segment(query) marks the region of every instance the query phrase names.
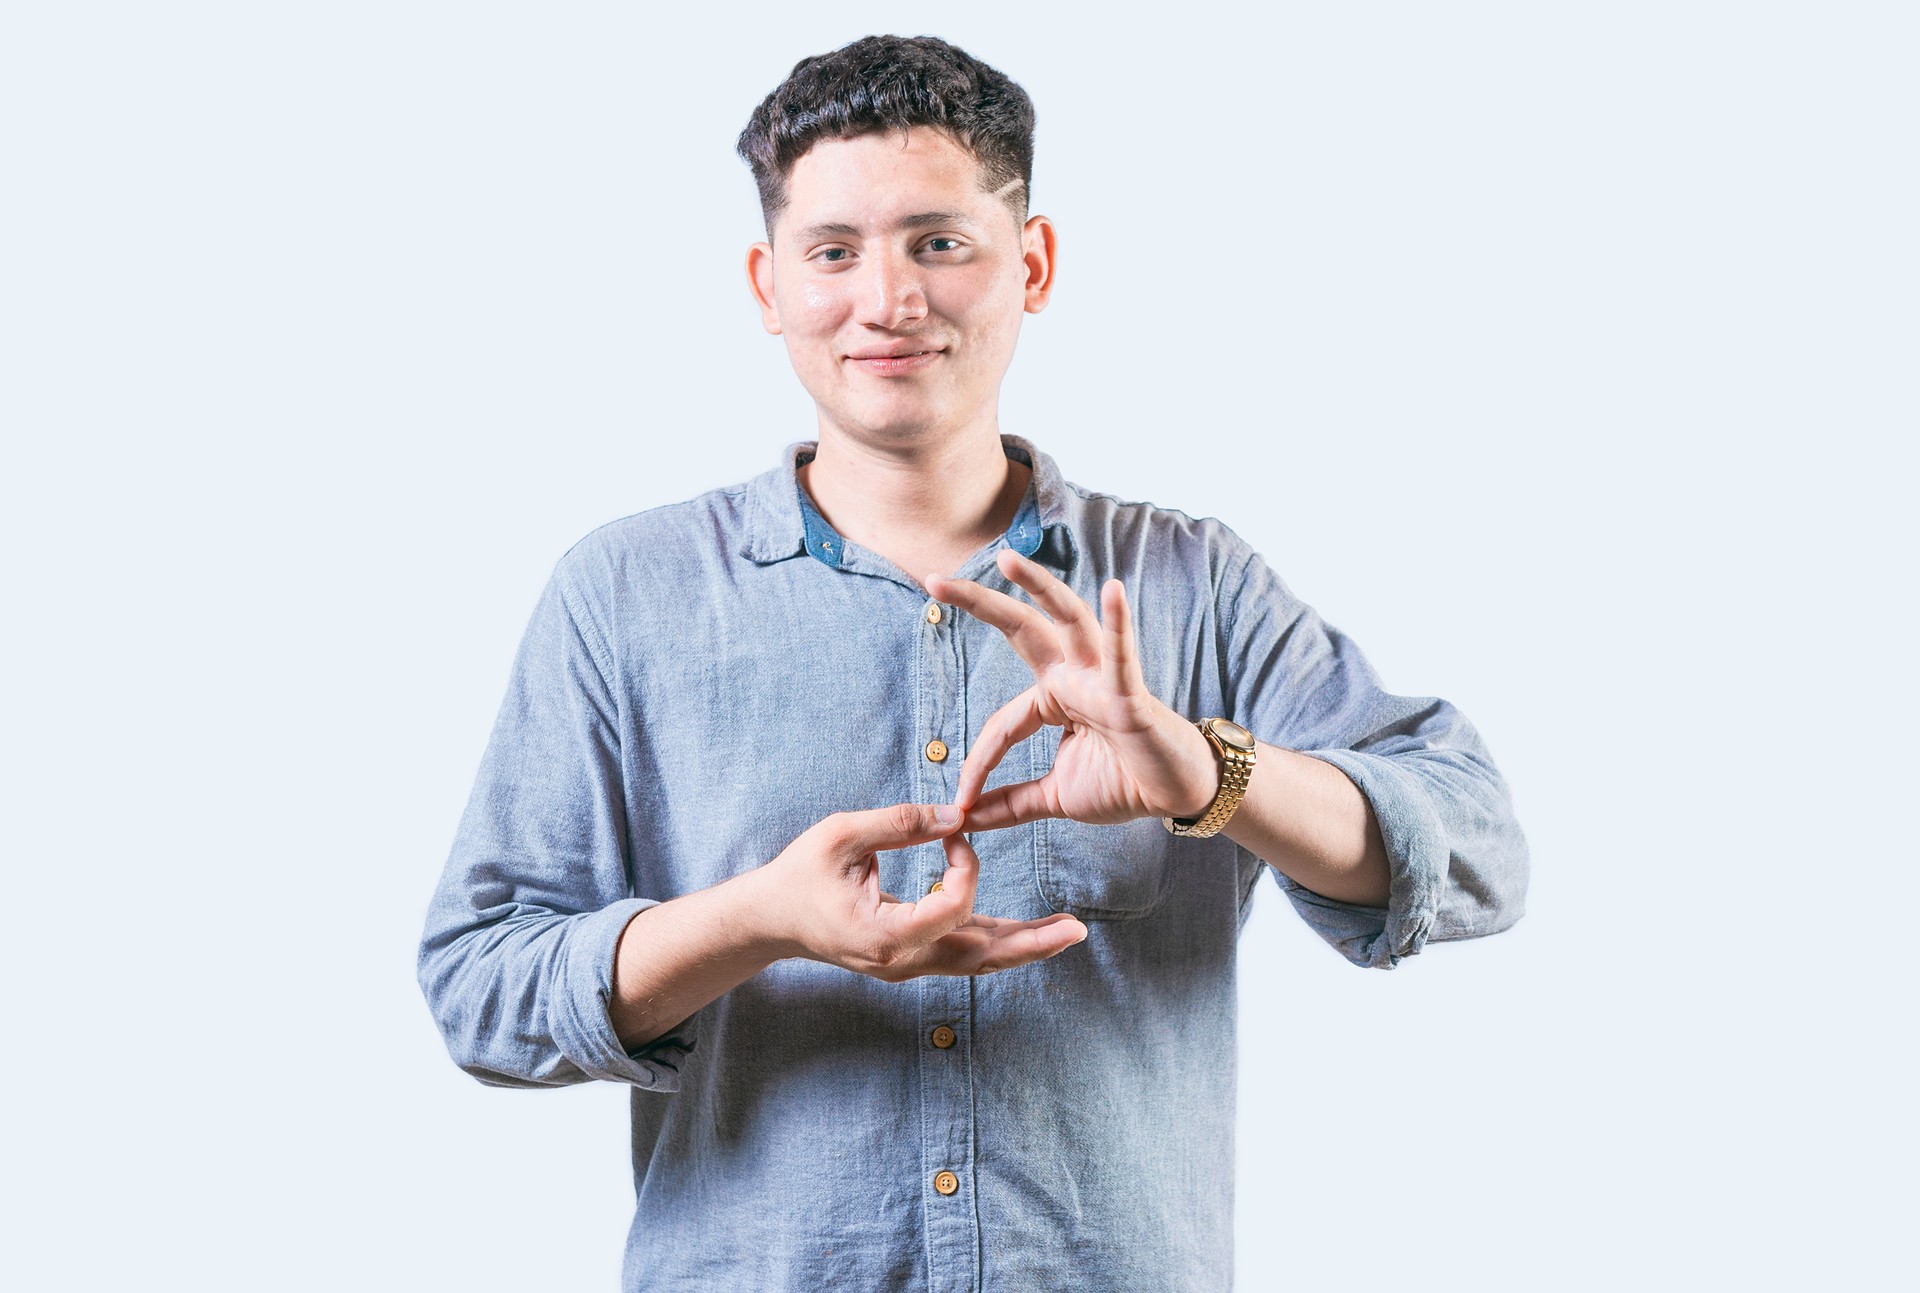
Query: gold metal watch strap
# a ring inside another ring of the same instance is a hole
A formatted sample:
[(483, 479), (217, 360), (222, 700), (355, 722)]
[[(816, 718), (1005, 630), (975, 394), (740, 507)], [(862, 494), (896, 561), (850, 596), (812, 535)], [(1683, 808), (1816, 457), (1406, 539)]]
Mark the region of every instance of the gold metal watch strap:
[(1232, 816), (1245, 794), (1256, 759), (1254, 753), (1227, 745), (1211, 728), (1216, 719), (1207, 719), (1195, 724), (1212, 745), (1221, 763), (1221, 784), (1213, 800), (1199, 817), (1192, 820), (1162, 817), (1163, 825), (1174, 835), (1186, 838), (1208, 838), (1218, 833)]

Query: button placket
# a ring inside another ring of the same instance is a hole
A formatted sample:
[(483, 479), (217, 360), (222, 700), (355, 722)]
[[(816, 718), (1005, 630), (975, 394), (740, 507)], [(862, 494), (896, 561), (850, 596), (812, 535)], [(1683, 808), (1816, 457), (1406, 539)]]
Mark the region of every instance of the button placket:
[(973, 1187), (976, 1126), (969, 1035), (973, 979), (965, 977), (933, 975), (918, 979), (922, 1030), (913, 1041), (920, 1057), (923, 1213), (929, 1266), (929, 1288), (951, 1293), (978, 1288), (979, 1221)]
[[(916, 980), (919, 1029), (908, 1041), (917, 1052), (921, 1106), (923, 1224), (925, 1228), (929, 1289), (947, 1293), (979, 1287), (979, 1224), (973, 1187), (976, 1133), (969, 1030), (972, 1016), (973, 980), (965, 976), (929, 975)], [(916, 663), (916, 715), (921, 746), (915, 763), (914, 783), (924, 791), (923, 802), (950, 802), (955, 791), (958, 760), (946, 740), (960, 740), (960, 716), (964, 714), (965, 677), (957, 639), (955, 614), (932, 601), (920, 607), (922, 650)], [(938, 890), (945, 867), (944, 850), (935, 842), (927, 856), (931, 872), (922, 880), (930, 893)]]
[[(921, 663), (925, 666), (926, 689), (921, 713), (925, 715), (920, 770), (933, 775), (927, 776), (928, 802), (950, 801), (957, 788), (957, 769), (947, 766), (953, 750), (945, 739), (956, 711), (959, 676), (955, 622), (945, 606), (931, 599), (923, 604), (920, 617), (923, 624)], [(936, 882), (945, 868), (944, 854), (937, 850), (928, 856), (936, 869), (930, 880)]]

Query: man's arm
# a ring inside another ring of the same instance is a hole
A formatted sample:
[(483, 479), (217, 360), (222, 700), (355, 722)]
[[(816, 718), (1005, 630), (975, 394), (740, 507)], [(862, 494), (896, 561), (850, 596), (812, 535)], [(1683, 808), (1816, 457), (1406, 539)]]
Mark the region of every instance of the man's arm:
[[(1469, 725), (1444, 702), (1415, 701), (1382, 693), (1352, 644), (1331, 634), (1248, 554), (1252, 607), (1243, 609), (1226, 664), (1244, 683), (1244, 712), (1227, 715), (1252, 729), (1297, 735), (1300, 749), (1263, 742), (1246, 797), (1223, 833), (1274, 867), (1309, 921), (1354, 961), (1385, 966), (1419, 949), (1429, 935), (1460, 937), (1492, 931), (1517, 918), (1525, 880), (1525, 850), (1500, 781)], [(1114, 580), (1102, 587), (1100, 616), (1043, 568), (1012, 553), (1001, 554), (1001, 571), (1034, 598), (1034, 607), (967, 581), (933, 578), (928, 590), (996, 626), (1034, 671), (1036, 684), (987, 721), (970, 751), (956, 799), (972, 826), (995, 827), (1052, 815), (1101, 824), (1148, 816), (1196, 817), (1220, 785), (1218, 758), (1187, 716), (1178, 715), (1146, 690), (1124, 589)], [(986, 776), (1008, 750), (1047, 722), (1065, 728), (1053, 768), (1042, 778), (981, 794)]]
[[(987, 720), (968, 755), (956, 797), (973, 827), (996, 828), (1050, 816), (1107, 824), (1146, 816), (1199, 817), (1221, 785), (1218, 757), (1194, 723), (1152, 696), (1145, 684), (1124, 589), (1117, 579), (1104, 585), (1100, 620), (1067, 586), (1031, 560), (1008, 551), (999, 558), (1002, 572), (1032, 595), (1039, 610), (972, 582), (933, 577), (928, 590), (1000, 629), (1035, 672), (1037, 685)], [(1371, 807), (1352, 781), (1324, 762), (1260, 742), (1256, 775), (1223, 833), (1298, 883), (1334, 900), (1385, 906), (1388, 894), (1388, 862)], [(1067, 728), (1050, 774), (980, 796), (987, 776), (1013, 746), (1049, 722)]]
[[(1351, 779), (1324, 761), (1257, 740), (1257, 775), (1250, 780), (1245, 796), (1221, 833), (1306, 889), (1336, 901), (1385, 908), (1390, 892), (1389, 860), (1371, 804)], [(1195, 727), (1213, 771), (1214, 790), (1220, 781), (1216, 754)], [(1194, 811), (1171, 815), (1197, 817), (1211, 801), (1212, 790)]]
[[(553, 1087), (601, 1078), (662, 1091), (674, 1090), (695, 1030), (678, 1027), (712, 999), (784, 956), (808, 956), (882, 978), (987, 973), (1057, 953), (1086, 936), (1076, 920), (998, 921), (972, 914), (975, 860), (957, 819), (939, 823), (932, 808), (910, 805), (829, 816), (799, 836), (771, 862), (709, 889), (665, 902), (633, 896), (623, 753), (628, 719), (609, 680), (608, 645), (576, 607), (564, 562), (543, 593), (518, 651), (505, 700), (428, 916), (417, 963), (420, 985), (455, 1063), (486, 1084)], [(879, 890), (875, 851), (944, 838), (949, 867), (941, 892), (906, 904)]]
[[(977, 855), (959, 830), (960, 816), (952, 807), (904, 804), (876, 810), (833, 814), (805, 832), (769, 864), (717, 885), (641, 912), (627, 925), (616, 955), (610, 1016), (622, 1043), (634, 1049), (666, 1033), (705, 1005), (784, 957), (807, 957), (894, 983), (929, 974), (977, 976), (1047, 958), (1086, 938), (1085, 926), (1071, 916), (1057, 913), (1035, 921), (1000, 920), (972, 913), (979, 867)], [(879, 889), (877, 853), (940, 839), (949, 863), (937, 890), (914, 902), (903, 902)]]

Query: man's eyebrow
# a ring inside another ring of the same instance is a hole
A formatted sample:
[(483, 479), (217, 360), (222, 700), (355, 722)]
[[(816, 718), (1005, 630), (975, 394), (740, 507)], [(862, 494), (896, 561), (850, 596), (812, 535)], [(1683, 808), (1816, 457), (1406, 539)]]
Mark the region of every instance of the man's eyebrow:
[(857, 237), (861, 232), (859, 228), (850, 224), (833, 222), (812, 225), (798, 231), (800, 239), (811, 242), (822, 239), (845, 237)]
[(959, 226), (974, 227), (977, 223), (962, 213), (954, 212), (935, 211), (912, 214), (899, 221), (899, 227), (910, 229), (918, 229), (947, 226)]
[[(910, 214), (897, 221), (895, 227), (905, 229), (920, 229), (942, 227), (977, 228), (977, 222), (962, 213), (946, 211), (930, 211)], [(798, 231), (798, 238), (808, 242), (834, 238), (858, 238), (864, 231), (856, 225), (842, 222), (825, 222), (808, 226)]]

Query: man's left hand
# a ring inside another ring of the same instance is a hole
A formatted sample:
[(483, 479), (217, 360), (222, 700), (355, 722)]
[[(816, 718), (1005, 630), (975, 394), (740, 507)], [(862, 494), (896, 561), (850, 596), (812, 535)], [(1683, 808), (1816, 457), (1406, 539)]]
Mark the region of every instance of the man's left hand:
[[(1111, 824), (1148, 816), (1196, 817), (1202, 813), (1220, 787), (1220, 765), (1210, 745), (1192, 723), (1147, 691), (1123, 584), (1114, 578), (1102, 587), (1100, 615), (1042, 566), (1006, 549), (997, 556), (1000, 572), (1031, 596), (1035, 606), (968, 580), (928, 575), (924, 586), (933, 597), (964, 610), (998, 629), (1033, 671), (1035, 683), (987, 720), (965, 758), (955, 803), (967, 815), (966, 830), (996, 829), (1050, 816), (1095, 824)], [(986, 778), (1012, 747), (1045, 724), (1064, 728), (1052, 767), (1043, 777), (981, 793)]]

